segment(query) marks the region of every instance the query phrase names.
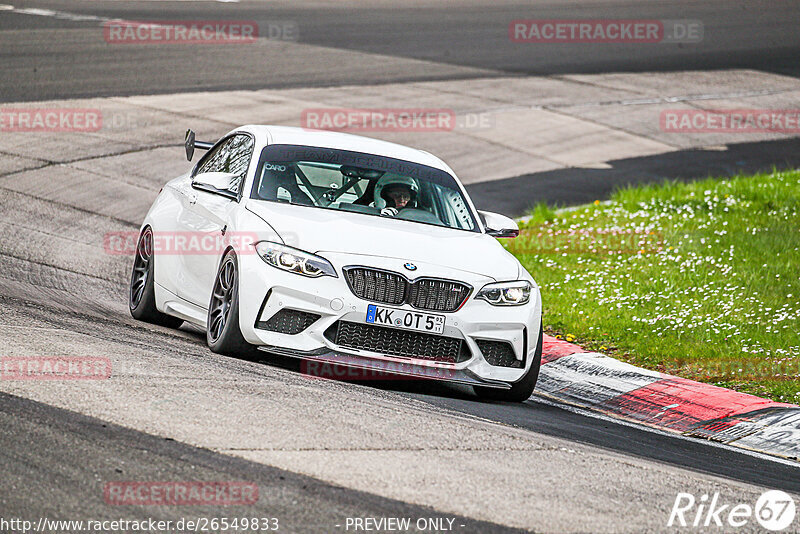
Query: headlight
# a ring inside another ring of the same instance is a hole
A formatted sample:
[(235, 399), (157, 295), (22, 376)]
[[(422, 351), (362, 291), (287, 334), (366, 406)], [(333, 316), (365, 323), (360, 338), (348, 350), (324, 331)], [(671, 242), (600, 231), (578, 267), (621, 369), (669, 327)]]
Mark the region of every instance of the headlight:
[(295, 248), (267, 241), (262, 241), (255, 244), (255, 248), (260, 257), (267, 263), (279, 269), (310, 277), (316, 277), (327, 276), (338, 277), (334, 268), (326, 259)]
[(475, 298), (484, 300), (493, 305), (500, 306), (508, 306), (523, 305), (529, 302), (532, 286), (528, 281), (514, 281), (512, 282), (503, 282), (487, 284), (478, 293)]

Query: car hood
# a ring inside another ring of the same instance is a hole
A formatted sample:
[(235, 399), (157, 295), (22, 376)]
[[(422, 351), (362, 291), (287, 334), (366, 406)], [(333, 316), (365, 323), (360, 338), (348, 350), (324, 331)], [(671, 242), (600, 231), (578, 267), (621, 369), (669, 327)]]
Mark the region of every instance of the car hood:
[(499, 280), (515, 280), (519, 274), (519, 263), (496, 239), (484, 234), (440, 227), (402, 220), (327, 209), (253, 200), (248, 200), (246, 208), (270, 224), (281, 237), (287, 245), (315, 253), (330, 252), (399, 259), (405, 262), (420, 262), (478, 274)]

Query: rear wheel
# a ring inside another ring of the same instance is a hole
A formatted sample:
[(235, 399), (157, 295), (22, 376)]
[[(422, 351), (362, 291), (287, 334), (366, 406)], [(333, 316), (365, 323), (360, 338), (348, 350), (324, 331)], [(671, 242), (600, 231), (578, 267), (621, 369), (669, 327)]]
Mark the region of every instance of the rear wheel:
[(513, 402), (522, 402), (528, 399), (532, 394), (536, 384), (541, 364), (542, 351), (543, 331), (541, 324), (536, 350), (533, 361), (530, 368), (520, 380), (512, 384), (510, 389), (502, 389), (477, 386), (472, 386), (475, 392), (481, 399)]
[(131, 314), (135, 319), (172, 328), (177, 328), (182, 324), (183, 320), (167, 315), (157, 310), (155, 303), (154, 284), (154, 268), (155, 258), (153, 246), (153, 234), (150, 227), (146, 227), (140, 234), (137, 244), (129, 289), (129, 309)]
[(237, 260), (234, 251), (229, 251), (223, 258), (216, 277), (208, 310), (207, 325), (207, 342), (210, 349), (214, 352), (229, 355), (241, 355), (251, 353), (254, 349), (244, 338), (241, 332), (239, 324), (239, 280)]

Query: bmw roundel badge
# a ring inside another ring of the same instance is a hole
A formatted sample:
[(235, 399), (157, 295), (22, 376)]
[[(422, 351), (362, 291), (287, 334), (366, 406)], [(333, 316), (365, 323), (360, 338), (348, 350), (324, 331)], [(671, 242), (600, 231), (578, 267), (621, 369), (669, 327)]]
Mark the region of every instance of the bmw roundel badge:
[(404, 266), (407, 270), (414, 271), (417, 269), (416, 265), (415, 265), (412, 263), (408, 262), (404, 264)]

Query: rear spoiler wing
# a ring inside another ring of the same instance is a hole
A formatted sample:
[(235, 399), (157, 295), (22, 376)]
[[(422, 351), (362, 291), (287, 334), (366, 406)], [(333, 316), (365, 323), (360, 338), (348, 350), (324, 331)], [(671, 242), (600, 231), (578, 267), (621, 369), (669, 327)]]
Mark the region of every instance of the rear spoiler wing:
[(203, 150), (209, 150), (214, 146), (214, 142), (209, 142), (196, 140), (195, 136), (195, 132), (188, 128), (185, 135), (185, 148), (187, 159), (191, 162), (194, 152), (195, 148)]

